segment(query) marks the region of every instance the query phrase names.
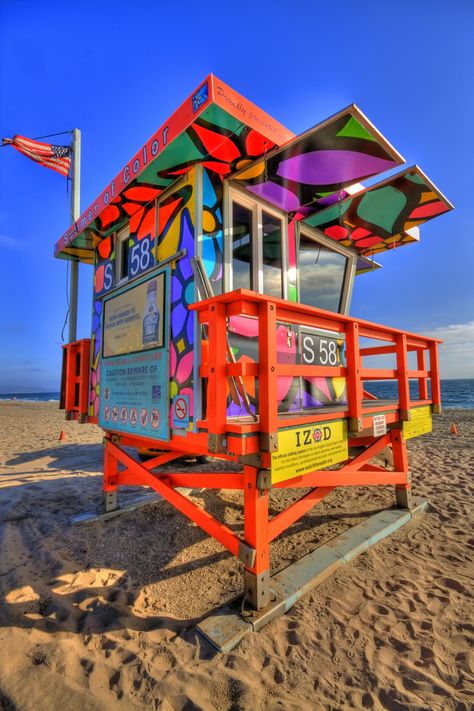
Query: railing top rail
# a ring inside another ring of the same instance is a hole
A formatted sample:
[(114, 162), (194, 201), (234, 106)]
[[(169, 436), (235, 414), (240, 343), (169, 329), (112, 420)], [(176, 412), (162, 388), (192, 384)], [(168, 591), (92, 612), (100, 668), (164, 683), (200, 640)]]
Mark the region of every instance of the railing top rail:
[(318, 317), (330, 321), (338, 321), (342, 323), (355, 323), (363, 329), (382, 334), (404, 335), (412, 340), (429, 343), (442, 343), (442, 339), (437, 339), (383, 325), (357, 318), (285, 300), (280, 298), (272, 297), (243, 289), (234, 290), (196, 303), (189, 306), (190, 310), (204, 311), (214, 304), (218, 303), (225, 304), (231, 304), (238, 300), (253, 303), (261, 303), (270, 302), (275, 304), (277, 309), (277, 320), (279, 311), (285, 311), (285, 315), (292, 312), (299, 317)]

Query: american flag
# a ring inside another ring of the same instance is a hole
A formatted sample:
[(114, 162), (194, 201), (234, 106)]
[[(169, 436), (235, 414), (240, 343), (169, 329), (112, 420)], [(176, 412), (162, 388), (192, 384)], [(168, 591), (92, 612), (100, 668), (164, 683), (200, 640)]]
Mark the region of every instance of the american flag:
[(70, 171), (72, 154), (72, 148), (68, 146), (58, 146), (32, 140), (22, 136), (16, 135), (12, 139), (6, 138), (2, 138), (2, 146), (10, 145), (23, 154), (28, 157), (44, 166), (52, 169), (67, 177)]

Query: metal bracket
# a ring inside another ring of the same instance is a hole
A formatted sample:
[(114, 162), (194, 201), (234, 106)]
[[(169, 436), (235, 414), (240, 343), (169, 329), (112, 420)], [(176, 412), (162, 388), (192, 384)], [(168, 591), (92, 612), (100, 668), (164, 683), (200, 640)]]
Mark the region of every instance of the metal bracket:
[(239, 545), (238, 554), (239, 559), (244, 565), (248, 567), (252, 567), (255, 565), (256, 557), (256, 550), (243, 541), (240, 541)]
[(208, 434), (208, 451), (216, 454), (221, 453), (226, 453), (227, 445), (227, 436), (224, 434)]
[(110, 441), (114, 444), (117, 445), (119, 444), (121, 440), (120, 436), (116, 434), (112, 434), (110, 437)]
[(117, 490), (110, 491), (104, 491), (104, 509), (106, 513), (114, 511), (118, 508), (118, 503)]
[(239, 462), (245, 465), (254, 467), (259, 468), (261, 463), (261, 457), (259, 453), (253, 453), (255, 454), (239, 455), (238, 458)]
[(442, 409), (441, 405), (434, 404), (431, 408), (433, 414), (440, 414), (442, 413)]
[(350, 433), (355, 433), (362, 432), (363, 428), (363, 426), (362, 419), (354, 418), (350, 417), (349, 419), (348, 417), (348, 429)]
[(244, 584), (248, 603), (256, 610), (259, 610), (267, 606), (271, 601), (270, 578), (270, 571), (268, 570), (262, 572), (257, 575), (245, 569), (244, 572)]
[(274, 452), (278, 451), (278, 433), (269, 433), (261, 432), (259, 437), (259, 441), (260, 449), (267, 452)]
[(397, 508), (407, 509), (409, 511), (414, 507), (413, 496), (412, 498), (411, 489), (407, 489), (403, 487), (396, 486), (396, 504)]
[(265, 490), (271, 489), (272, 485), (271, 476), (271, 469), (259, 469), (257, 476), (257, 487), (260, 491)]

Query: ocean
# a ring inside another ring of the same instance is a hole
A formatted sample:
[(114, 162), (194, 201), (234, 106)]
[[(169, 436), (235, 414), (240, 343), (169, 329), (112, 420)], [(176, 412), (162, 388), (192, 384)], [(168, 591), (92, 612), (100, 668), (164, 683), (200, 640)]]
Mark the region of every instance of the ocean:
[[(441, 380), (442, 404), (443, 408), (448, 409), (458, 408), (465, 409), (474, 409), (474, 379), (458, 379), (454, 380)], [(59, 401), (59, 392), (38, 392), (34, 393), (0, 393), (0, 400), (37, 401)], [(366, 382), (365, 386), (367, 390), (378, 397), (392, 399), (397, 397), (396, 383), (388, 382), (372, 381), (374, 382)], [(413, 397), (417, 396), (417, 382), (410, 382), (410, 390)]]
[[(449, 379), (441, 380), (441, 397), (443, 409), (452, 409), (456, 408), (465, 409), (474, 409), (474, 379)], [(395, 382), (367, 381), (364, 386), (367, 391), (380, 398), (385, 398), (390, 399), (397, 398), (397, 387)], [(417, 381), (410, 381), (410, 395), (415, 399), (418, 395)]]
[(55, 401), (59, 402), (60, 397), (60, 393), (56, 391), (57, 392), (45, 392), (23, 393), (13, 392), (15, 393), (0, 393), (0, 401), (10, 400), (14, 400), (31, 402), (48, 402)]

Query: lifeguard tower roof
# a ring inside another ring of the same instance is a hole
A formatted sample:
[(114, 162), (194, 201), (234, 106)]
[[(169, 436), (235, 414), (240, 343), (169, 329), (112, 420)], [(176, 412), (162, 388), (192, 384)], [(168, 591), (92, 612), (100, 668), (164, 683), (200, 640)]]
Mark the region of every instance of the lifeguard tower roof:
[[(103, 239), (142, 212), (142, 208), (194, 165), (199, 164), (233, 181), (249, 192), (288, 213), (294, 218), (320, 230), (327, 236), (347, 247), (354, 247), (359, 257), (358, 272), (363, 271), (366, 257), (418, 240), (420, 224), (451, 209), (452, 205), (417, 166), (405, 167), (394, 175), (370, 187), (365, 187), (359, 182), (401, 166), (405, 160), (373, 125), (357, 106), (351, 105), (298, 136), (211, 74), (151, 137), (55, 245), (55, 256), (90, 263), (94, 262), (94, 249)], [(137, 230), (148, 229), (150, 225), (136, 225)]]

